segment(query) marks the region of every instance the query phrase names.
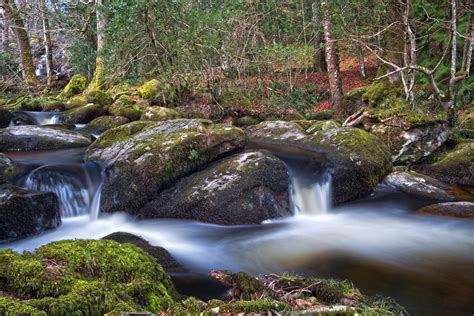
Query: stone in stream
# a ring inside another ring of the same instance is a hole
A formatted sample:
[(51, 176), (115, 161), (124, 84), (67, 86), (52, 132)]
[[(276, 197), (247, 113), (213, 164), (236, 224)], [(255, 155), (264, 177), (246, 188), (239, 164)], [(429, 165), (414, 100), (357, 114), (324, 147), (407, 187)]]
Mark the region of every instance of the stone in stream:
[[(292, 122), (264, 122), (247, 129), (250, 141), (260, 145), (278, 146), (283, 149), (297, 149), (305, 152), (307, 156), (312, 157), (314, 162), (313, 167), (315, 174), (319, 173), (322, 169), (329, 169), (332, 181), (333, 204), (338, 204), (368, 195), (385, 177), (392, 169), (391, 155), (388, 147), (375, 136), (363, 130), (355, 128), (333, 128), (329, 127), (321, 129), (306, 125), (312, 122), (294, 121)], [(313, 124), (322, 124), (318, 122)], [(316, 130), (312, 133), (308, 132)]]
[(385, 180), (385, 183), (407, 194), (420, 198), (428, 199), (445, 202), (455, 201), (461, 199), (462, 199), (463, 192), (454, 188), (450, 187), (444, 183), (428, 176), (411, 171), (407, 172), (396, 171), (389, 174)]
[(106, 114), (107, 110), (104, 106), (97, 104), (92, 103), (88, 103), (88, 104), (62, 112), (59, 115), (58, 122), (61, 124), (85, 124), (91, 121), (96, 118)]
[(267, 219), (290, 215), (288, 195), (289, 178), (284, 163), (267, 151), (247, 151), (215, 162), (203, 170), (192, 174), (180, 180), (170, 188), (160, 193), (158, 197), (144, 206), (138, 213), (139, 218), (166, 218), (189, 219), (225, 225), (250, 224), (257, 224)]
[(51, 150), (56, 149), (63, 149), (79, 147), (85, 147), (90, 145), (91, 141), (90, 137), (78, 132), (70, 131), (62, 128), (49, 126), (15, 126), (0, 130), (0, 152), (19, 151)]
[(129, 119), (125, 117), (121, 116), (101, 116), (94, 119), (85, 125), (85, 126), (81, 131), (89, 133), (93, 135), (99, 135), (110, 129), (129, 123)]
[(460, 201), (462, 202), (452, 202), (440, 203), (427, 206), (421, 208), (417, 210), (417, 214), (429, 215), (444, 216), (461, 218), (465, 218), (474, 219), (474, 202)]
[(0, 109), (0, 128), (4, 128), (9, 126), (12, 119), (13, 118), (11, 112), (7, 110), (4, 110)]
[(416, 170), (444, 182), (457, 184), (463, 186), (474, 186), (474, 142), (464, 143), (458, 145), (452, 150), (448, 152), (435, 162), (430, 164), (424, 164), (416, 167)]
[(167, 272), (181, 272), (185, 271), (183, 267), (177, 262), (165, 248), (151, 245), (149, 242), (142, 238), (133, 234), (125, 232), (115, 232), (104, 237), (101, 239), (112, 240), (122, 244), (125, 243), (130, 243), (146, 252), (156, 259), (156, 260), (163, 268)]
[(34, 235), (46, 230), (54, 228), (60, 225), (61, 221), (58, 198), (54, 193), (29, 191), (23, 189), (9, 184), (2, 184), (0, 187), (0, 242), (10, 242)]
[(181, 119), (161, 122), (149, 122), (141, 121), (129, 123), (107, 131), (103, 134), (87, 149), (86, 156), (88, 160), (105, 164), (105, 177), (102, 191), (101, 206), (101, 212), (114, 212), (123, 211), (135, 215), (137, 211), (147, 203), (157, 197), (158, 193), (180, 178), (201, 168), (222, 155), (244, 147), (247, 141), (246, 135), (241, 129), (228, 125), (216, 124), (207, 120), (192, 120)]
[(15, 173), (15, 165), (11, 159), (5, 155), (1, 153), (0, 154), (0, 184), (2, 184), (8, 181)]

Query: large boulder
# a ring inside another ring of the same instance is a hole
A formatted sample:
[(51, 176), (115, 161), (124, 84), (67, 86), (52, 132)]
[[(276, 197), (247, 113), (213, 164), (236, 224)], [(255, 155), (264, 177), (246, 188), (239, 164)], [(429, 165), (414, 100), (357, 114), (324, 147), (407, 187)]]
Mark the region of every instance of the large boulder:
[(149, 254), (156, 259), (157, 262), (162, 266), (165, 271), (170, 272), (181, 272), (185, 270), (180, 265), (171, 255), (165, 248), (151, 245), (150, 243), (141, 237), (125, 232), (115, 232), (104, 237), (101, 239), (112, 240), (122, 244), (127, 243), (131, 244), (141, 249)]
[(427, 206), (421, 208), (416, 212), (419, 214), (443, 216), (462, 218), (467, 218), (474, 219), (474, 202), (461, 201), (463, 202), (454, 202), (440, 203)]
[(448, 152), (437, 161), (433, 163), (422, 165), (417, 167), (418, 171), (447, 183), (452, 183), (464, 186), (474, 186), (474, 143), (463, 143), (458, 145), (452, 150)]
[(1, 110), (0, 108), (0, 128), (4, 128), (9, 126), (12, 119), (13, 118), (11, 112), (7, 110)]
[(397, 189), (402, 192), (415, 197), (430, 200), (446, 202), (455, 201), (463, 198), (463, 192), (447, 185), (433, 178), (412, 171), (408, 172), (396, 171), (389, 174), (385, 180), (386, 184)]
[(183, 119), (160, 122), (134, 122), (106, 131), (87, 149), (86, 156), (88, 160), (103, 163), (105, 167), (105, 177), (102, 192), (101, 211), (106, 212), (124, 211), (134, 215), (146, 203), (156, 197), (159, 192), (178, 179), (192, 172), (197, 170), (218, 157), (224, 154), (243, 147), (246, 143), (246, 137), (243, 131), (232, 126), (215, 124), (206, 120), (188, 120)]
[(153, 107), (149, 107), (144, 110), (140, 118), (140, 120), (145, 121), (164, 121), (178, 118), (179, 114), (176, 110), (164, 107), (154, 106)]
[(423, 126), (419, 126), (406, 130), (399, 127), (386, 125), (382, 123), (372, 126), (370, 131), (379, 137), (384, 142), (386, 142), (391, 151), (393, 162), (397, 164), (407, 164), (419, 162), (431, 154), (437, 149), (441, 147), (451, 135), (451, 131), (447, 123), (436, 123)]
[(62, 92), (61, 95), (67, 98), (69, 98), (73, 96), (81, 93), (85, 90), (86, 86), (87, 80), (84, 76), (77, 74), (76, 73), (71, 79)]
[(89, 133), (93, 135), (99, 135), (110, 129), (126, 124), (130, 122), (128, 118), (121, 116), (101, 116), (94, 119), (85, 125), (82, 131)]
[(257, 224), (267, 219), (290, 215), (288, 195), (289, 178), (284, 163), (267, 151), (250, 151), (234, 155), (214, 163), (202, 171), (190, 175), (178, 181), (175, 185), (159, 194), (158, 198), (147, 204), (137, 213), (140, 218), (166, 218), (189, 219), (225, 225), (248, 224)]
[(109, 108), (109, 113), (116, 116), (122, 116), (127, 118), (131, 121), (139, 120), (142, 114), (142, 110), (137, 103), (133, 98), (127, 95), (121, 95)]
[(12, 185), (6, 184), (0, 185), (0, 243), (13, 241), (37, 234), (43, 231), (57, 227), (61, 222), (58, 197), (53, 193), (49, 192), (40, 192), (28, 191)]
[(106, 114), (106, 110), (102, 105), (92, 103), (88, 103), (88, 104), (59, 113), (59, 124), (85, 124), (91, 121), (96, 118)]
[(61, 149), (90, 146), (91, 142), (90, 137), (78, 132), (71, 131), (57, 127), (47, 126), (15, 126), (0, 130), (0, 152), (17, 151), (25, 151), (44, 150)]
[[(391, 154), (387, 146), (375, 136), (363, 130), (355, 128), (339, 128), (321, 129), (313, 127), (315, 123), (298, 121), (294, 122), (263, 122), (248, 129), (249, 141), (262, 145), (270, 145), (278, 150), (288, 151), (296, 149), (313, 161), (307, 164), (318, 175), (323, 169), (327, 169), (331, 175), (332, 183), (333, 203), (338, 204), (368, 195), (378, 183), (382, 181), (392, 168)], [(311, 134), (312, 129), (316, 131)]]

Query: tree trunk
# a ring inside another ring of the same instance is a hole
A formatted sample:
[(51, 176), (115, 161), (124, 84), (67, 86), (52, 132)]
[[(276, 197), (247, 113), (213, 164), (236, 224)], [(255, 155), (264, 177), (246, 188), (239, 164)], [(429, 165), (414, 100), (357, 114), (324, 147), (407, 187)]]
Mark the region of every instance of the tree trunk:
[(470, 75), (470, 71), (472, 59), (472, 54), (474, 47), (474, 25), (472, 19), (472, 15), (471, 17), (470, 25), (470, 29), (468, 32), (468, 38), (465, 39), (465, 44), (463, 52), (463, 56), (461, 70), (466, 72), (468, 77)]
[[(388, 32), (385, 32), (385, 50), (385, 58), (392, 63), (399, 66), (402, 65), (402, 59), (404, 47), (404, 41), (403, 36), (404, 32), (402, 19), (404, 12), (400, 5), (399, 0), (388, 0), (388, 24), (394, 23), (394, 25), (388, 29)], [(387, 77), (391, 83), (400, 82), (401, 80), (401, 73), (397, 72)], [(389, 73), (396, 69), (390, 67), (386, 73)]]
[(87, 89), (87, 91), (97, 90), (102, 88), (105, 82), (104, 75), (104, 69), (103, 60), (100, 55), (104, 49), (106, 40), (105, 33), (105, 29), (107, 25), (108, 19), (107, 15), (103, 12), (105, 0), (96, 0), (96, 10), (97, 26), (96, 24), (97, 32), (97, 53), (95, 69), (93, 77)]
[(9, 49), (9, 26), (6, 18), (6, 14), (4, 10), (3, 9), (0, 13), (1, 18), (2, 38), (2, 48), (3, 52), (7, 52)]
[(25, 82), (30, 85), (34, 85), (38, 84), (38, 80), (35, 73), (35, 68), (32, 54), (28, 36), (25, 26), (24, 22), (19, 14), (16, 9), (14, 2), (10, 2), (10, 0), (0, 0), (0, 5), (4, 10), (5, 14), (7, 18), (11, 23), (13, 27), (14, 32), (17, 39), (18, 46), (20, 53), (21, 64), (24, 78)]
[(321, 1), (321, 10), (323, 18), (322, 22), (324, 30), (324, 36), (326, 44), (326, 61), (328, 69), (328, 76), (330, 88), (332, 99), (332, 106), (336, 115), (342, 115), (344, 111), (342, 107), (343, 96), (342, 83), (340, 72), (336, 46), (332, 31), (332, 23), (329, 19), (329, 3), (325, 1)]
[(450, 75), (451, 73), (449, 84), (449, 92), (450, 98), (448, 104), (448, 109), (454, 109), (456, 101), (456, 73), (457, 51), (457, 9), (456, 0), (451, 0), (451, 25), (450, 29), (451, 33), (451, 64)]
[(45, 48), (46, 61), (47, 81), (47, 85), (50, 86), (52, 85), (53, 77), (53, 61), (52, 48), (50, 32), (49, 22), (45, 4), (45, 0), (38, 0), (38, 3), (40, 11), (42, 21), (43, 33), (43, 41)]
[[(359, 40), (357, 41), (356, 42), (356, 48), (358, 56), (359, 62), (359, 69), (361, 78), (366, 78), (366, 69), (364, 57), (364, 52), (360, 44), (360, 40)], [(359, 37), (359, 29), (357, 24), (359, 19), (357, 17), (356, 22), (355, 30), (356, 32), (356, 36)]]
[(313, 44), (314, 48), (313, 59), (313, 66), (315, 71), (319, 72), (323, 72), (327, 71), (327, 67), (325, 59), (324, 44), (324, 38), (323, 33), (321, 29), (320, 18), (318, 14), (318, 5), (315, 1), (312, 5), (312, 22), (314, 34), (313, 37)]

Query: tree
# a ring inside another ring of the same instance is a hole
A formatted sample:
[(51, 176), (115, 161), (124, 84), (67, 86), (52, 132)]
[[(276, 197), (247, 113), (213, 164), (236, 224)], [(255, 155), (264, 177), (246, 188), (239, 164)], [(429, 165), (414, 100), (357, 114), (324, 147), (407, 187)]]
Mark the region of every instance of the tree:
[(102, 54), (106, 44), (106, 40), (105, 31), (107, 26), (108, 20), (108, 16), (105, 11), (106, 11), (105, 4), (105, 0), (96, 0), (96, 13), (97, 45), (97, 49), (96, 47), (97, 54), (96, 58), (95, 69), (93, 77), (87, 89), (89, 91), (100, 89), (102, 88), (105, 82), (104, 69), (104, 63), (103, 59), (101, 55)]
[(49, 87), (52, 83), (53, 77), (53, 59), (52, 48), (49, 23), (48, 14), (45, 3), (45, 0), (38, 0), (38, 5), (40, 12), (42, 22), (43, 36), (43, 42), (45, 49), (46, 62), (47, 80), (47, 84)]
[(314, 49), (313, 58), (314, 70), (320, 72), (326, 72), (327, 68), (325, 57), (324, 46), (324, 37), (320, 22), (319, 6), (316, 0), (312, 5), (312, 22), (314, 34), (313, 35), (313, 41)]
[(22, 69), (24, 80), (27, 84), (32, 85), (38, 85), (38, 80), (35, 73), (35, 68), (28, 35), (25, 26), (24, 22), (19, 13), (15, 5), (15, 3), (10, 0), (0, 0), (0, 6), (4, 11), (7, 18), (11, 24), (17, 40), (19, 50)]

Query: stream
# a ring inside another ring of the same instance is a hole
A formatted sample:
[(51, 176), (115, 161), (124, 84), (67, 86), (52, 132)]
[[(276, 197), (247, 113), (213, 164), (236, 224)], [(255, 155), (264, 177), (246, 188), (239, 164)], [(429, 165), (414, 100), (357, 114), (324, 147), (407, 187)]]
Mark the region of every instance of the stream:
[[(291, 273), (314, 277), (349, 279), (363, 292), (370, 295), (378, 294), (393, 297), (413, 315), (473, 315), (474, 308), (474, 222), (467, 220), (414, 215), (415, 209), (433, 202), (413, 198), (382, 184), (367, 198), (335, 207), (331, 206), (331, 177), (324, 172), (312, 179), (305, 170), (304, 163), (297, 155), (279, 155), (286, 163), (291, 180), (290, 195), (294, 216), (265, 222), (259, 225), (221, 226), (181, 220), (136, 220), (124, 214), (99, 214), (100, 190), (102, 179), (100, 166), (83, 161), (85, 148), (54, 151), (22, 152), (6, 153), (10, 158), (25, 168), (25, 173), (17, 179), (17, 185), (34, 190), (56, 192), (61, 202), (62, 226), (39, 235), (8, 244), (0, 244), (0, 248), (11, 248), (17, 251), (31, 251), (42, 245), (56, 240), (80, 238), (97, 239), (118, 231), (133, 233), (142, 237), (154, 245), (165, 247), (189, 272), (184, 275), (175, 275), (177, 279), (192, 275), (197, 281), (208, 282), (205, 276), (211, 269), (223, 269), (253, 273)], [(17, 117), (31, 118), (38, 125), (54, 123), (55, 115), (22, 112)], [(188, 285), (182, 292), (206, 298), (214, 288)]]

